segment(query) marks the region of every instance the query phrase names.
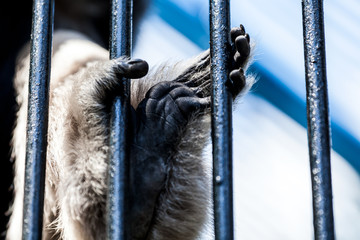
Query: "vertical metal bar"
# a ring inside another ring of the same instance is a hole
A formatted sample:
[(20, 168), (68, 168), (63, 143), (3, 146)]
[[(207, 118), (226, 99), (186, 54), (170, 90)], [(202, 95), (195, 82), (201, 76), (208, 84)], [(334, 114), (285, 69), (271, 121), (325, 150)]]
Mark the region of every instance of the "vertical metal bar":
[[(119, 95), (115, 97), (113, 104), (110, 126), (111, 130), (110, 139), (110, 148), (108, 181), (109, 187), (107, 202), (107, 239), (115, 239), (120, 240), (129, 239), (129, 233), (126, 218), (128, 207), (128, 194), (129, 165), (128, 161), (129, 157), (129, 152), (127, 143), (129, 142), (128, 130), (128, 121), (130, 106), (130, 84), (129, 79), (122, 78), (120, 82), (123, 85), (119, 88), (123, 91)], [(130, 0), (112, 0), (111, 18), (110, 55), (110, 59), (114, 59), (123, 56), (130, 56), (131, 52), (132, 38), (132, 14), (133, 2)]]
[(334, 228), (331, 179), (330, 154), (331, 145), (328, 109), (325, 48), (323, 9), (323, 0), (302, 0), (303, 18), (304, 45), (306, 78), (307, 100), (308, 128), (308, 135), (313, 197), (313, 210), (315, 239), (320, 240), (329, 239), (334, 239)]
[(41, 239), (42, 235), (44, 193), (46, 160), (47, 138), (48, 114), (48, 95), (50, 72), (51, 57), (53, 22), (53, 0), (34, 0), (33, 7), (33, 16), (31, 40), (29, 93), (28, 102), (28, 111), (27, 134), (25, 177), (23, 224), (23, 239)]
[(132, 42), (132, 26), (133, 4), (133, 0), (112, 0), (111, 13), (111, 18), (110, 41), (110, 59), (117, 58), (121, 56), (131, 56)]
[(212, 130), (213, 152), (213, 186), (214, 210), (215, 238), (219, 240), (230, 240), (234, 238), (233, 227), (233, 197), (232, 193), (233, 188), (232, 183), (232, 99), (230, 94), (226, 89), (225, 84), (229, 75), (229, 68), (230, 42), (229, 38), (230, 24), (230, 5), (228, 0), (210, 0), (210, 43), (212, 88)]

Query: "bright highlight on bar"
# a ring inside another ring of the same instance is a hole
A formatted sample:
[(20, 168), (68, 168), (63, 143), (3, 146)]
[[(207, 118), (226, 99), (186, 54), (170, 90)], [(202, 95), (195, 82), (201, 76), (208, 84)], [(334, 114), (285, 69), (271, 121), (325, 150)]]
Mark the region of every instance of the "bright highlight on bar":
[[(126, 219), (128, 209), (129, 167), (129, 136), (128, 132), (130, 104), (130, 83), (128, 79), (122, 78), (120, 82), (121, 95), (114, 98), (110, 123), (110, 150), (108, 172), (108, 185), (107, 208), (107, 239), (111, 239), (122, 240), (129, 239), (129, 233)], [(132, 34), (132, 11), (133, 5), (132, 0), (112, 0), (110, 35), (110, 59), (114, 59), (123, 56), (131, 56)]]
[(234, 239), (233, 201), (232, 166), (232, 100), (231, 95), (226, 89), (225, 83), (228, 78), (230, 67), (227, 60), (230, 53), (230, 44), (229, 40), (230, 28), (230, 7), (229, 1), (217, 0), (210, 0), (210, 46), (211, 62), (212, 96), (212, 130), (213, 152), (213, 181), (214, 209), (215, 239), (220, 240), (229, 240)]
[(48, 111), (48, 100), (49, 96), (48, 92), (49, 88), (53, 26), (53, 0), (35, 0), (33, 4), (33, 16), (31, 42), (29, 90), (27, 132), (26, 158), (25, 175), (24, 203), (23, 222), (23, 232), (22, 239), (41, 239), (43, 226), (43, 211), (46, 161), (47, 143)]
[(331, 175), (330, 158), (331, 145), (330, 144), (330, 132), (328, 108), (328, 100), (326, 70), (325, 45), (323, 10), (323, 0), (302, 0), (303, 18), (304, 46), (306, 79), (308, 130), (308, 137), (312, 184), (313, 203), (314, 231), (316, 240), (330, 240), (335, 238), (334, 228)]

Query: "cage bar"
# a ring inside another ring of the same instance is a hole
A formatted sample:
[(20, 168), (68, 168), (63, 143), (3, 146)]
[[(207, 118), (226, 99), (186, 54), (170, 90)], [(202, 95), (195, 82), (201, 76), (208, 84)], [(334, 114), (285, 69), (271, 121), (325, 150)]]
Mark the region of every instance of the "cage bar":
[(310, 161), (312, 183), (314, 230), (316, 240), (329, 240), (335, 238), (334, 229), (331, 176), (330, 157), (331, 146), (329, 118), (326, 71), (325, 44), (324, 24), (323, 13), (323, 0), (302, 0), (303, 18), (304, 49), (305, 59), (306, 82), (307, 102), (308, 130), (308, 138)]
[[(110, 122), (110, 151), (109, 162), (108, 183), (107, 212), (107, 239), (113, 239), (122, 240), (129, 239), (129, 233), (126, 218), (128, 207), (128, 203), (129, 157), (129, 151), (127, 143), (129, 142), (128, 129), (128, 119), (130, 112), (130, 84), (129, 79), (120, 78), (120, 94), (113, 100), (112, 114)], [(132, 14), (133, 2), (130, 0), (113, 0), (111, 10), (110, 60), (123, 56), (130, 56), (132, 44)]]
[(225, 84), (229, 75), (229, 68), (230, 42), (229, 38), (230, 26), (230, 5), (229, 1), (219, 0), (210, 0), (210, 46), (211, 62), (212, 96), (212, 130), (213, 152), (213, 188), (214, 210), (215, 239), (220, 240), (230, 240), (234, 238), (233, 227), (233, 196), (232, 173), (232, 99), (231, 95), (226, 89)]
[(34, 0), (33, 5), (33, 12), (30, 60), (29, 86), (28, 109), (27, 134), (25, 176), (23, 222), (23, 228), (22, 239), (41, 239), (42, 235), (43, 215), (43, 210), (45, 178), (47, 140), (48, 112), (48, 94), (50, 75), (51, 56), (54, 6), (53, 0)]

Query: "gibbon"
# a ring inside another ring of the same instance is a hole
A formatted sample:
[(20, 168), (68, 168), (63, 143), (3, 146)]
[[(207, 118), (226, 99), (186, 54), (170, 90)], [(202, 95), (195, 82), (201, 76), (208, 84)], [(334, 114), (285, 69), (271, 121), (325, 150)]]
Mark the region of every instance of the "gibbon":
[[(56, 30), (53, 37), (53, 50), (49, 101), (48, 140), (45, 191), (43, 239), (57, 239), (78, 240), (105, 239), (105, 222), (107, 183), (107, 168), (109, 145), (109, 123), (112, 99), (117, 94), (120, 77), (131, 78), (131, 104), (133, 113), (131, 119), (132, 136), (130, 164), (131, 198), (130, 214), (131, 239), (175, 240), (196, 239), (212, 215), (211, 191), (212, 183), (210, 159), (203, 158), (203, 150), (208, 141), (210, 129), (211, 84), (210, 77), (210, 54), (208, 50), (193, 58), (173, 64), (166, 62), (148, 71), (148, 64), (144, 60), (123, 58), (108, 60), (109, 52), (87, 36), (77, 31), (65, 30)], [(27, 110), (28, 106), (29, 45), (19, 54), (14, 82), (19, 108), (17, 115), (17, 123), (14, 131), (12, 156), (15, 160), (15, 195), (10, 222), (7, 233), (7, 239), (20, 239), (22, 223)], [(243, 26), (231, 30), (231, 43), (232, 53), (229, 60), (233, 67), (226, 85), (234, 99), (240, 96), (251, 87), (253, 81), (244, 75), (250, 52), (250, 39)]]

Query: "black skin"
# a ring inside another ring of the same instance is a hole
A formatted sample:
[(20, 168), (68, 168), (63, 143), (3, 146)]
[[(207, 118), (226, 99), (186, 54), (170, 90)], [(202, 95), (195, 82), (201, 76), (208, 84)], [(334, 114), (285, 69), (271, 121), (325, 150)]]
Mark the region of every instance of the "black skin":
[[(189, 80), (185, 73), (183, 76), (173, 81), (159, 83), (152, 87), (138, 106), (133, 120), (134, 126), (134, 136), (131, 148), (130, 178), (131, 180), (131, 200), (130, 219), (131, 239), (145, 239), (150, 228), (153, 215), (156, 210), (157, 200), (163, 189), (166, 181), (168, 160), (182, 136), (182, 131), (186, 126), (189, 120), (194, 113), (199, 114), (206, 112), (210, 107), (210, 91), (204, 91), (204, 82), (210, 83), (210, 79)], [(241, 24), (240, 27), (231, 29), (231, 41), (232, 53), (231, 62), (232, 70), (226, 83), (227, 88), (234, 98), (245, 87), (245, 79), (243, 67), (250, 54), (250, 38)], [(148, 66), (146, 62), (141, 60), (131, 60), (127, 62), (122, 62), (118, 65), (121, 70), (122, 75), (129, 78), (138, 78), (147, 74)], [(192, 70), (188, 70), (188, 74), (191, 74)]]

